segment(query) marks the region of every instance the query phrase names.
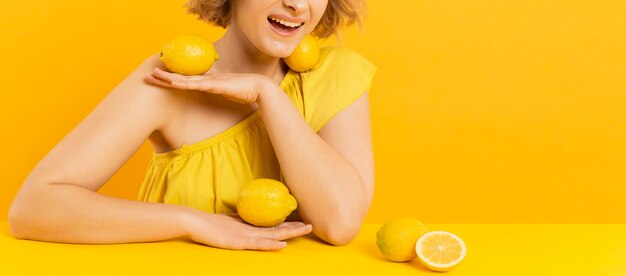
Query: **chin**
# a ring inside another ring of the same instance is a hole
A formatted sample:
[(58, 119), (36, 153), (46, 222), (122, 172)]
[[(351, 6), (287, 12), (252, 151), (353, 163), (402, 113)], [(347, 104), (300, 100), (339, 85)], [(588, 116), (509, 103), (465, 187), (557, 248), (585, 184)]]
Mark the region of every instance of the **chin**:
[(282, 41), (277, 41), (269, 38), (264, 41), (262, 47), (257, 48), (262, 52), (268, 55), (279, 58), (284, 58), (289, 56), (295, 49), (298, 46), (299, 40), (290, 42)]
[(294, 49), (279, 51), (274, 51), (271, 55), (278, 58), (285, 58), (289, 56), (294, 51), (295, 47), (294, 48)]

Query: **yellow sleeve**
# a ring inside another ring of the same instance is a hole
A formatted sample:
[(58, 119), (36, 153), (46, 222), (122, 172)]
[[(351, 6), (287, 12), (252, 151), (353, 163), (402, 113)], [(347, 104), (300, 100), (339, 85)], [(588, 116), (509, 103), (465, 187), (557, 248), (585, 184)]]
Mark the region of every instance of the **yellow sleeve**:
[(347, 48), (339, 47), (326, 47), (321, 49), (320, 60), (314, 68), (307, 72), (301, 74), (304, 106), (304, 114), (305, 118), (312, 128), (317, 132), (334, 116), (357, 100), (363, 93), (369, 90), (375, 73), (377, 69), (372, 63), (358, 53)]

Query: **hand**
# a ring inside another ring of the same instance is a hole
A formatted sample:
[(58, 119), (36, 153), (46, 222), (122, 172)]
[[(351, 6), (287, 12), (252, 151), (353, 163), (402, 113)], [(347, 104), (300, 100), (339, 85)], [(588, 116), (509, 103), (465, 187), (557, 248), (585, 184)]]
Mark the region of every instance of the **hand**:
[(216, 247), (227, 249), (241, 250), (245, 249), (262, 250), (271, 250), (280, 249), (286, 247), (286, 242), (280, 241), (299, 236), (305, 235), (311, 232), (312, 226), (297, 221), (291, 222), (285, 222), (275, 227), (258, 227), (248, 224), (236, 214), (212, 214), (197, 210), (192, 210), (187, 218), (183, 223), (189, 237), (196, 242)]
[(188, 76), (165, 71), (159, 68), (155, 68), (154, 71), (146, 76), (146, 81), (152, 84), (180, 89), (191, 90), (197, 90), (221, 95), (228, 99), (236, 102), (245, 104), (258, 102), (261, 91), (269, 85), (273, 84), (270, 78), (257, 74), (231, 73), (209, 73), (204, 75)]

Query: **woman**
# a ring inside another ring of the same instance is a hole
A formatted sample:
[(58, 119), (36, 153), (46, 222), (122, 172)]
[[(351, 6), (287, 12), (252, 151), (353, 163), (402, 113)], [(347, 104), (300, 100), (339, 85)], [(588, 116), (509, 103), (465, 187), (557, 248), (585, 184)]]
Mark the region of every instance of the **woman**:
[[(9, 221), (12, 234), (18, 238), (60, 242), (101, 244), (155, 241), (187, 236), (197, 242), (220, 248), (270, 250), (286, 247), (284, 240), (311, 232), (323, 240), (336, 245), (347, 244), (355, 237), (369, 208), (373, 193), (373, 164), (367, 91), (376, 68), (360, 55), (343, 48), (323, 48), (319, 63), (308, 72), (297, 73), (289, 69), (283, 61), (309, 32), (323, 38), (331, 35), (340, 25), (348, 25), (360, 18), (361, 1), (327, 0), (189, 0), (186, 7), (202, 19), (228, 29), (214, 44), (220, 57), (206, 75), (189, 77), (167, 72), (156, 54), (150, 57), (116, 87), (84, 120), (44, 157), (25, 180), (10, 209)], [(264, 177), (283, 181), (298, 201), (297, 213), (304, 222), (288, 221), (272, 228), (253, 227), (237, 216), (235, 207), (238, 188), (250, 180)], [(95, 193), (138, 149), (147, 137), (155, 150), (137, 202), (109, 197)]]

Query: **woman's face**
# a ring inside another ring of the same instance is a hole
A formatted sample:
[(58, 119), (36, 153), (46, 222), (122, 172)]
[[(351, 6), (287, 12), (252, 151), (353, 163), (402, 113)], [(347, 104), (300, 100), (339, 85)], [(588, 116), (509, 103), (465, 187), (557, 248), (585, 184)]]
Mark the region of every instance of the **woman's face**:
[(239, 28), (240, 32), (260, 51), (268, 55), (281, 58), (289, 56), (304, 37), (313, 31), (324, 13), (329, 0), (233, 0), (232, 21), (230, 27), (234, 27)]

